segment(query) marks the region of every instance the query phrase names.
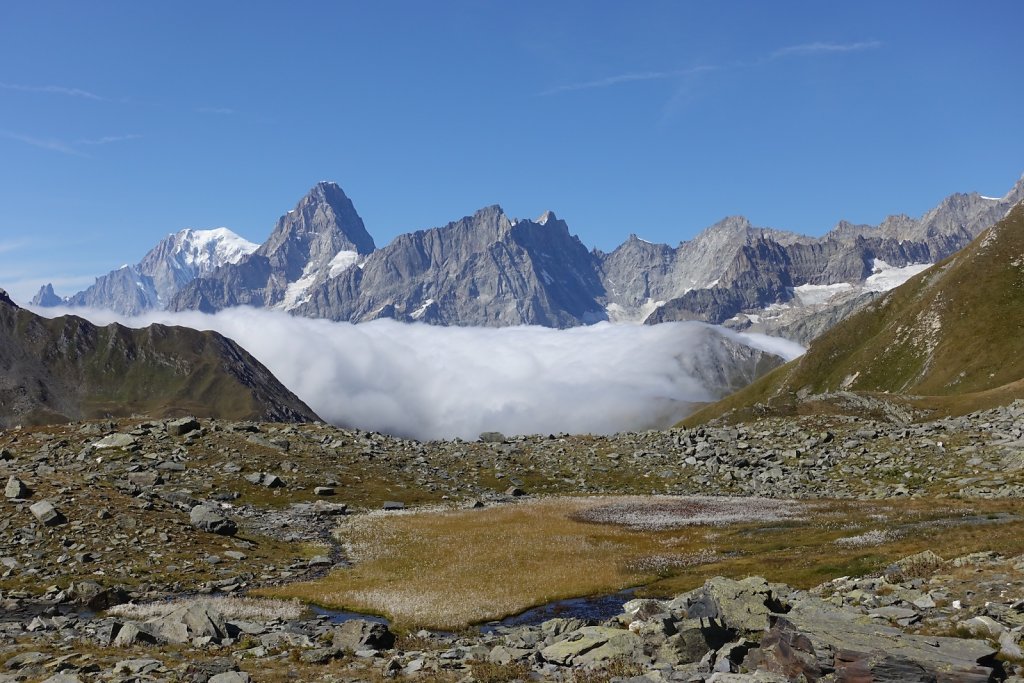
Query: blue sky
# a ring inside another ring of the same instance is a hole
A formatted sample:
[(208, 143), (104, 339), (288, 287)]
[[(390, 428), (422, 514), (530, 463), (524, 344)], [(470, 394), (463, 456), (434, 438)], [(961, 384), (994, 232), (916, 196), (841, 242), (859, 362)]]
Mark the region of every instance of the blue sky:
[(650, 240), (676, 244), (726, 215), (744, 214), (756, 224), (820, 235), (840, 219), (875, 223), (891, 212), (921, 213), (955, 190), (1002, 196), (1024, 170), (1024, 136), (1019, 134), (1024, 56), (1018, 45), (1024, 5), (1018, 2), (532, 2), (51, 2), (0, 3), (0, 285), (23, 301), (48, 279), (65, 295), (90, 283), (93, 276), (139, 258), (164, 235), (185, 227), (227, 226), (255, 242), (319, 179), (336, 180), (347, 191), (380, 246), (402, 232), (444, 224), (495, 202), (513, 216), (534, 217), (552, 208), (587, 245), (609, 250), (632, 232)]

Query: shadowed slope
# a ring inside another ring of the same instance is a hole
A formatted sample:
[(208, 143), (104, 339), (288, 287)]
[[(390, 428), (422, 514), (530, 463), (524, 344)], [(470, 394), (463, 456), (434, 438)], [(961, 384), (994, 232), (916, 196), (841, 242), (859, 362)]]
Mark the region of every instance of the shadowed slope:
[(316, 421), (317, 416), (244, 349), (231, 340), (216, 333), (154, 324), (138, 331), (115, 324), (99, 327), (73, 315), (47, 319), (20, 308), (0, 289), (0, 426), (55, 422), (139, 413), (159, 417), (188, 414), (229, 419), (256, 419), (274, 421)]

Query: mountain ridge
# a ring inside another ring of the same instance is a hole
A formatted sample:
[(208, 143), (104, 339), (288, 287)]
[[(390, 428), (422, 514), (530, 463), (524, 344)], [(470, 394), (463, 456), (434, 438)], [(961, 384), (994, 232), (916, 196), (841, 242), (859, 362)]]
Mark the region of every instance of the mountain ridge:
[[(728, 216), (677, 247), (646, 242), (632, 235), (610, 253), (587, 248), (551, 210), (534, 220), (514, 219), (494, 203), (447, 225), (402, 234), (378, 250), (347, 194), (334, 182), (321, 181), (277, 222), (268, 240), (252, 252), (194, 277), (157, 305), (150, 301), (130, 307), (133, 312), (143, 305), (209, 312), (240, 305), (274, 308), (305, 316), (357, 322), (383, 317), (445, 325), (538, 325), (568, 327), (605, 320), (656, 323), (677, 320), (697, 320), (768, 333), (786, 331), (803, 343), (835, 318), (828, 311), (850, 311), (857, 296), (830, 286), (847, 284), (857, 291), (879, 268), (899, 269), (938, 261), (961, 248), (1024, 197), (1024, 176), (1000, 199), (967, 192), (950, 195), (918, 219), (895, 213), (874, 227), (841, 221), (819, 238), (754, 225), (743, 216)], [(33, 303), (50, 306), (60, 298), (44, 287)], [(810, 306), (799, 292), (802, 287), (818, 288)], [(85, 303), (103, 305), (99, 294)], [(63, 301), (80, 304), (75, 297)]]
[(101, 327), (71, 314), (48, 320), (18, 306), (0, 289), (0, 427), (141, 414), (157, 418), (187, 415), (277, 421), (314, 421), (320, 419), (241, 346), (217, 333), (155, 324), (136, 330), (115, 323)]

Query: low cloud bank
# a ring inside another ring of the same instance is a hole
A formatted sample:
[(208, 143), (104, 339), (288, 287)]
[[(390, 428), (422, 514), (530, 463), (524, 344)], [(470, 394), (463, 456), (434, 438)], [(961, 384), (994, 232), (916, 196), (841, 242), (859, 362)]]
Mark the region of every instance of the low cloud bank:
[[(539, 327), (483, 328), (441, 327), (381, 320), (357, 325), (296, 317), (283, 313), (247, 308), (232, 309), (215, 314), (161, 312), (129, 319), (104, 310), (46, 308), (35, 311), (50, 318), (68, 313), (84, 317), (99, 325), (117, 322), (139, 328), (154, 322), (220, 332), (240, 343), (318, 414), (330, 423), (427, 440), (457, 437), (475, 439), (482, 431), (499, 431), (506, 434), (603, 433), (667, 426), (688, 413), (688, 405), (717, 398), (690, 370), (697, 346), (719, 338), (703, 323), (668, 323), (651, 326), (602, 324), (564, 330)], [(746, 335), (719, 328), (712, 328), (732, 340), (791, 359), (804, 351), (798, 344), (762, 335)]]

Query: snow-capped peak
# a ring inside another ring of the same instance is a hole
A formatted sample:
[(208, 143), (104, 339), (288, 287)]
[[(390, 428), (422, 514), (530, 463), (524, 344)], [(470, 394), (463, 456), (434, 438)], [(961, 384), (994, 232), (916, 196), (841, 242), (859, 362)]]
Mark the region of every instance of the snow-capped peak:
[(172, 256), (182, 265), (204, 273), (228, 263), (237, 263), (245, 256), (256, 251), (258, 245), (247, 240), (225, 227), (213, 228), (215, 229), (197, 230), (188, 228), (176, 233)]

